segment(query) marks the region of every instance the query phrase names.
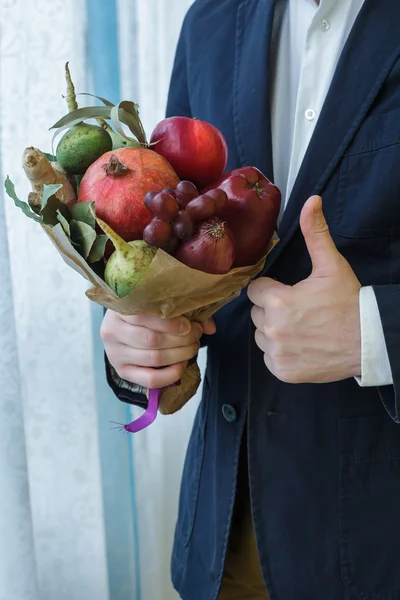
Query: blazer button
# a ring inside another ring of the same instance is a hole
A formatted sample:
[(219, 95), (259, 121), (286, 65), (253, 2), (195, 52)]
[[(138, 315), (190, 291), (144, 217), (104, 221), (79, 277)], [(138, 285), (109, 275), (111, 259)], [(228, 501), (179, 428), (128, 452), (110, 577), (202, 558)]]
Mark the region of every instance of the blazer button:
[(223, 404), (222, 409), (222, 413), (224, 417), (228, 423), (232, 423), (236, 421), (237, 419), (237, 413), (235, 409), (232, 405), (228, 404)]

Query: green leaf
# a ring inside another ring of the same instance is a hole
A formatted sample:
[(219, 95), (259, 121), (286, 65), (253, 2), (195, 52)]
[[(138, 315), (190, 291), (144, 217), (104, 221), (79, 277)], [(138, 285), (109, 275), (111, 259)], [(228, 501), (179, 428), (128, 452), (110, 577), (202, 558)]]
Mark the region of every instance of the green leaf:
[(50, 226), (55, 226), (60, 222), (58, 216), (58, 211), (67, 221), (71, 221), (71, 213), (68, 207), (64, 204), (54, 195), (47, 198), (45, 204), (40, 211), (43, 219), (43, 223)]
[(17, 196), (15, 192), (15, 186), (7, 175), (7, 177), (4, 184), (7, 195), (13, 199), (15, 205), (22, 210), (27, 217), (31, 218), (37, 222), (42, 222), (42, 217), (34, 212), (31, 208), (28, 203), (20, 200)]
[(111, 106), (92, 106), (80, 108), (65, 115), (49, 129), (57, 129), (60, 131), (64, 129), (72, 126), (80, 122), (85, 119), (90, 119), (99, 117), (105, 119), (110, 119)]
[(56, 162), (56, 156), (52, 155), (54, 154), (45, 153), (44, 154), (49, 161), (52, 162)]
[(112, 107), (113, 105), (113, 103), (107, 100), (102, 97), (89, 93), (80, 93), (76, 95), (84, 95), (88, 96), (93, 97), (101, 101), (104, 105)]
[(95, 230), (91, 226), (84, 222), (73, 220), (70, 223), (71, 240), (76, 243), (79, 244), (81, 253), (84, 258), (87, 259), (90, 253), (92, 247), (95, 241), (97, 236)]
[(117, 131), (125, 138), (132, 141), (122, 130), (120, 123), (127, 125), (137, 140), (143, 145), (147, 145), (146, 135), (139, 117), (138, 109), (138, 105), (129, 101), (123, 101), (115, 106), (94, 106), (81, 108), (66, 115), (50, 128), (56, 130), (53, 136), (52, 143), (54, 142), (55, 137), (65, 130), (70, 128), (86, 119), (95, 119), (100, 118), (106, 120), (111, 119)]
[(97, 236), (95, 241), (92, 247), (87, 259), (88, 263), (92, 263), (100, 261), (104, 256), (106, 245), (108, 241), (108, 237), (103, 234)]
[(132, 141), (124, 132), (121, 127), (120, 122), (125, 123), (133, 134), (142, 145), (147, 145), (146, 135), (139, 117), (138, 105), (130, 101), (123, 101), (111, 108), (111, 120), (117, 132), (128, 140)]
[(80, 123), (85, 119), (94, 119), (99, 118), (106, 119), (110, 119), (111, 108), (108, 106), (96, 106), (92, 107), (87, 107), (78, 109), (66, 115), (49, 129), (56, 129), (56, 130), (52, 138), (52, 148), (56, 137), (63, 131), (71, 128)]
[(73, 206), (71, 210), (72, 214), (72, 218), (77, 221), (83, 222), (89, 225), (94, 229), (95, 227), (95, 218), (91, 209), (92, 202), (79, 202)]
[(57, 218), (58, 220), (61, 224), (66, 234), (70, 237), (70, 226), (68, 221), (64, 216), (58, 208), (57, 210)]
[(118, 106), (114, 106), (111, 110), (111, 120), (114, 127), (118, 134), (125, 139), (131, 142), (135, 141), (134, 139), (126, 135), (124, 131), (121, 126), (121, 121), (128, 125), (129, 128), (135, 136), (135, 129), (136, 125), (133, 118), (127, 113), (121, 109), (118, 108)]
[(62, 189), (62, 184), (51, 184), (49, 185), (43, 185), (42, 202), (41, 208), (42, 210), (45, 208), (49, 198), (55, 194), (61, 187)]

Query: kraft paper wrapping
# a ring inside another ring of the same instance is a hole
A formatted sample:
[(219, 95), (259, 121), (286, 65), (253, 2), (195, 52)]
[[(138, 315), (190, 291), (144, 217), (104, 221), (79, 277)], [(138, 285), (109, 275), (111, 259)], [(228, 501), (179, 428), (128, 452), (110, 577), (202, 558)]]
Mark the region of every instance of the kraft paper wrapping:
[[(133, 291), (123, 298), (119, 298), (93, 270), (85, 260), (74, 248), (60, 224), (53, 227), (42, 225), (64, 260), (68, 265), (88, 280), (93, 285), (85, 292), (88, 298), (98, 304), (123, 315), (154, 314), (164, 318), (170, 318), (183, 315), (192, 321), (204, 322), (224, 305), (239, 296), (240, 292), (263, 268), (267, 254), (254, 266), (236, 268), (223, 275), (214, 275), (191, 269), (163, 251), (157, 251), (143, 278)], [(172, 414), (181, 408), (197, 392), (201, 379), (198, 366), (196, 361), (185, 370), (179, 385), (164, 389), (158, 410), (163, 414)]]

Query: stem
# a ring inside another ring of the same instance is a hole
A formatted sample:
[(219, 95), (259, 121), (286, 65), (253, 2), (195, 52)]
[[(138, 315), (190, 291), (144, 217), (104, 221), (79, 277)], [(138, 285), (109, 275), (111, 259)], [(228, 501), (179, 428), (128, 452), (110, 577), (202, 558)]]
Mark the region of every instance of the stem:
[(75, 89), (72, 81), (70, 72), (69, 67), (68, 61), (65, 66), (65, 74), (67, 85), (67, 94), (66, 99), (69, 112), (72, 112), (78, 109), (78, 105), (76, 99)]
[(257, 195), (261, 198), (264, 192), (264, 189), (262, 185), (258, 180), (256, 183), (249, 186), (250, 188), (251, 189), (255, 191)]
[(122, 238), (107, 224), (101, 219), (94, 214), (96, 220), (98, 224), (113, 244), (116, 250), (120, 253), (126, 257), (131, 254), (132, 254), (133, 250), (131, 246)]
[(131, 170), (119, 160), (117, 156), (113, 154), (110, 158), (108, 162), (101, 166), (105, 171), (107, 176), (120, 176), (125, 174)]
[(112, 132), (114, 133), (114, 131), (108, 123), (103, 119), (99, 117), (95, 119), (98, 123), (100, 127), (101, 127), (109, 133)]

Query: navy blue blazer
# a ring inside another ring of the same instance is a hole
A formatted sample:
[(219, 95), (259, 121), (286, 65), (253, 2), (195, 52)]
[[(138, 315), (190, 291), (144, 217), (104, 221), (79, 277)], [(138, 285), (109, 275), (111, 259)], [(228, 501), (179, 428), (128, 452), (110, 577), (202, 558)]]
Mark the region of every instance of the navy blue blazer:
[[(400, 243), (400, 0), (366, 0), (344, 49), (318, 123), (296, 181), (279, 229), (280, 242), (269, 257), (263, 274), (292, 285), (311, 274), (311, 262), (298, 224), (302, 204), (311, 194), (322, 194), (324, 210), (334, 241), (363, 285), (374, 285), (395, 385), (378, 388), (360, 388), (353, 378), (330, 384), (285, 384), (271, 375), (255, 342), (246, 293), (216, 314), (217, 333), (208, 339), (208, 360), (202, 401), (197, 414), (185, 462), (172, 563), (173, 583), (184, 600), (216, 600), (221, 581), (235, 496), (241, 440), (247, 427), (247, 448), (252, 511), (263, 574), (271, 600), (400, 600)], [(255, 165), (273, 180), (270, 115), (270, 45), (274, 0), (197, 0), (187, 14), (179, 40), (168, 102), (168, 115), (194, 116), (212, 123), (224, 133), (229, 147), (229, 170), (245, 165)]]

